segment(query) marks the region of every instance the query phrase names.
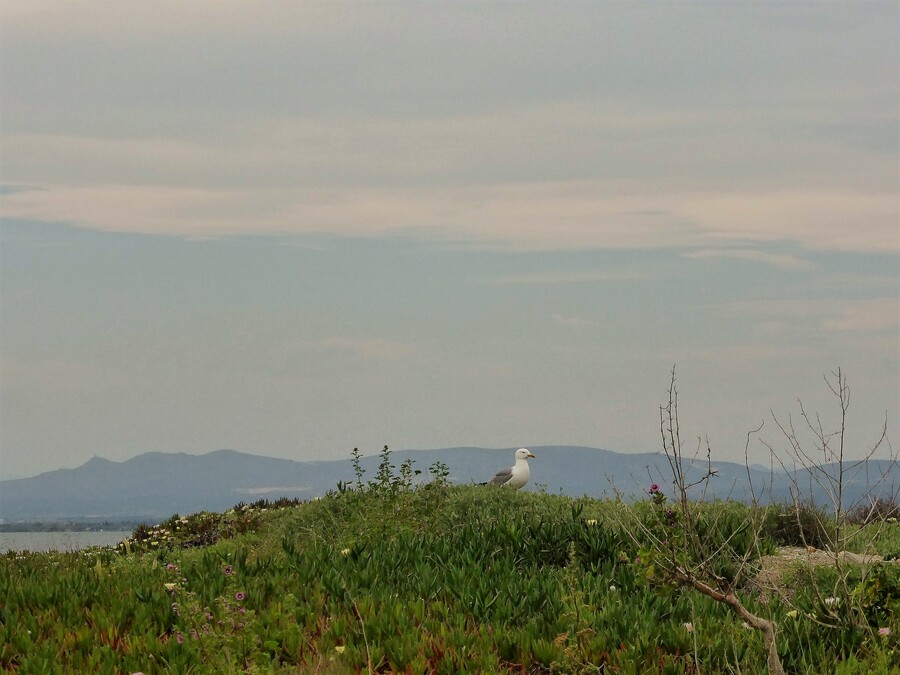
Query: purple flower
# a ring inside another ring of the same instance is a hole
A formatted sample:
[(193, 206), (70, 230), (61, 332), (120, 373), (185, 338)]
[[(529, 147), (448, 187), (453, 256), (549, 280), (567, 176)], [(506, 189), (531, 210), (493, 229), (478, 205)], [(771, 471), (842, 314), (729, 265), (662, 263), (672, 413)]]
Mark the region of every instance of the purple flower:
[(183, 643), (183, 637), (181, 633), (178, 633), (176, 638), (178, 643), (181, 644)]
[(655, 483), (651, 483), (649, 490), (649, 492), (651, 495), (659, 492), (659, 485)]
[(235, 600), (239, 602), (244, 600), (246, 596), (244, 592), (242, 591), (238, 591), (235, 595)]
[(176, 570), (177, 568), (177, 566), (176, 565), (172, 563), (169, 563), (166, 565), (166, 569), (169, 570)]
[(224, 573), (227, 577), (227, 575), (231, 575), (233, 573), (233, 569), (232, 565), (228, 564), (224, 569)]
[(891, 629), (888, 627), (882, 627), (878, 629), (878, 634), (881, 636), (889, 636), (891, 633)]

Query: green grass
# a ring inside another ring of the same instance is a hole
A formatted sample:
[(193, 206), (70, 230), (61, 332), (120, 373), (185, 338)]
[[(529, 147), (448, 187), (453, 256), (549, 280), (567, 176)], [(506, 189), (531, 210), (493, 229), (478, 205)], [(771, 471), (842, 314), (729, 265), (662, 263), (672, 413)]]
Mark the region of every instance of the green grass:
[[(439, 482), (414, 489), (386, 482), (384, 486), (340, 492), (310, 503), (242, 506), (224, 514), (197, 514), (138, 529), (126, 546), (72, 553), (6, 554), (0, 561), (0, 669), (19, 673), (122, 672), (366, 672), (530, 672), (697, 673), (766, 671), (762, 638), (722, 605), (691, 592), (647, 580), (634, 543), (621, 528), (629, 514), (613, 502), (474, 487), (448, 487)], [(798, 617), (776, 601), (763, 605), (749, 588), (741, 595), (749, 608), (779, 624), (779, 652), (790, 673), (870, 673), (900, 668), (898, 649), (900, 582), (895, 567), (886, 565), (865, 580), (853, 579), (873, 625), (890, 628), (891, 634), (829, 628), (808, 617), (822, 610), (811, 588), (798, 590)], [(741, 542), (740, 524), (749, 507), (724, 502), (702, 506), (717, 524), (705, 536)], [(893, 551), (900, 536), (900, 525), (884, 522), (871, 545)], [(637, 507), (637, 518), (652, 519), (652, 508)], [(775, 540), (765, 539), (759, 551), (774, 550)]]

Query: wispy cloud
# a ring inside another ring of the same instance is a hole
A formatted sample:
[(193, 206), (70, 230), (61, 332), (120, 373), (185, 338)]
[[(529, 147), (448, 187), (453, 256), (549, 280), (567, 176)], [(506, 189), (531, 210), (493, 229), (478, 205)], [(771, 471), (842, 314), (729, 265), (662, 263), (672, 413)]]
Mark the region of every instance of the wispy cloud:
[[(809, 248), (900, 253), (896, 194), (759, 193), (752, 195), (659, 194), (604, 181), (569, 181), (414, 189), (350, 187), (334, 188), (197, 188), (112, 184), (75, 187), (56, 185), (0, 197), (0, 215), (12, 218), (68, 222), (102, 230), (204, 237), (249, 234), (327, 234), (341, 236), (377, 236), (404, 232), (444, 241), (461, 241), (489, 248), (519, 250), (619, 249), (701, 246), (714, 238), (736, 241), (795, 241)], [(725, 253), (721, 255), (746, 256), (773, 264), (798, 266), (801, 261), (762, 253)], [(852, 221), (866, 224), (848, 228)], [(752, 214), (745, 212), (752, 201)]]
[(684, 253), (683, 257), (695, 259), (720, 258), (753, 261), (788, 269), (810, 269), (816, 266), (810, 261), (787, 254), (777, 254), (755, 249), (742, 249), (730, 248), (728, 249), (701, 249)]
[(825, 331), (835, 333), (875, 333), (900, 331), (900, 297), (879, 297), (859, 299), (831, 298), (736, 301), (713, 306), (721, 315), (730, 317), (745, 316), (755, 320), (755, 325), (760, 332), (771, 334), (783, 330)]
[(522, 285), (569, 284), (587, 284), (611, 282), (621, 282), (645, 280), (653, 278), (653, 274), (647, 271), (634, 269), (604, 270), (563, 270), (503, 275), (488, 279), (490, 283)]
[(390, 339), (368, 338), (359, 338), (340, 336), (331, 336), (320, 340), (295, 343), (292, 349), (305, 352), (314, 351), (345, 352), (354, 354), (365, 359), (380, 360), (396, 360), (410, 357), (418, 353), (421, 349), (410, 343)]
[(593, 328), (602, 327), (603, 323), (599, 321), (579, 316), (554, 314), (552, 316), (552, 320), (555, 324), (568, 327), (577, 328)]

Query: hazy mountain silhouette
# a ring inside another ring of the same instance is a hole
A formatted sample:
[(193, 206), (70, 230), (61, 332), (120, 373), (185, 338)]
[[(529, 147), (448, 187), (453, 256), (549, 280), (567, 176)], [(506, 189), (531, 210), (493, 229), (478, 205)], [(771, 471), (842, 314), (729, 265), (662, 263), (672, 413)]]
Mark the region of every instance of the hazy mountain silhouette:
[[(271, 500), (282, 496), (310, 499), (335, 488), (339, 481), (355, 482), (352, 460), (305, 462), (252, 455), (229, 450), (221, 450), (203, 455), (150, 452), (119, 463), (96, 457), (77, 468), (52, 471), (29, 478), (0, 481), (0, 517), (8, 522), (96, 518), (161, 520), (175, 513), (186, 514), (204, 510), (225, 510), (241, 501), (249, 503), (264, 498)], [(658, 482), (665, 492), (671, 489), (667, 459), (659, 453), (624, 454), (602, 449), (573, 446), (533, 446), (531, 483), (524, 489), (574, 496), (612, 496), (615, 488), (628, 497), (643, 494), (651, 482)], [(511, 464), (514, 448), (500, 449), (461, 447), (436, 450), (409, 450), (390, 453), (395, 468), (409, 458), (422, 473), (417, 480), (429, 480), (428, 468), (438, 461), (448, 466), (452, 483), (480, 482), (489, 479), (497, 469)], [(742, 463), (713, 462), (716, 474), (705, 497), (749, 499), (748, 470)], [(755, 493), (763, 496), (763, 500), (790, 501), (789, 479), (784, 472), (753, 467), (749, 471)], [(888, 489), (897, 478), (889, 473), (895, 466), (885, 461), (872, 461), (866, 475), (858, 474), (845, 486), (845, 503), (857, 499), (881, 476), (888, 473)], [(366, 480), (374, 479), (380, 457), (373, 455), (361, 458)], [(819, 502), (827, 501), (823, 493), (803, 477), (800, 484)], [(691, 479), (701, 476), (706, 464), (693, 465), (690, 470)]]

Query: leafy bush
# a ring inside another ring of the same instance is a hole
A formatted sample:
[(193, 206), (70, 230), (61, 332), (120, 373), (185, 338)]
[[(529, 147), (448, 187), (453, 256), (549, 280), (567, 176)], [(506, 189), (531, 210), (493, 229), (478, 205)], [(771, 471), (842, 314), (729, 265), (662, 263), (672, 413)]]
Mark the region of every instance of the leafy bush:
[(849, 523), (859, 525), (866, 525), (872, 523), (885, 521), (888, 522), (897, 522), (900, 518), (900, 505), (893, 499), (885, 499), (881, 498), (875, 500), (868, 505), (861, 503), (846, 516)]
[(778, 544), (785, 546), (811, 546), (824, 549), (829, 547), (835, 539), (834, 519), (823, 508), (810, 503), (774, 505), (767, 508), (762, 532)]

